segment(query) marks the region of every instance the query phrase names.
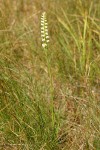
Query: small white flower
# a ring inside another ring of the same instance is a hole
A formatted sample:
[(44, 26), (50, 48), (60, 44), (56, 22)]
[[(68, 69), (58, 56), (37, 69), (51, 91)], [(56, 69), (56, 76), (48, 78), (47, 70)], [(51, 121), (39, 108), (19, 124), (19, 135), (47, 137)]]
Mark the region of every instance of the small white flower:
[(41, 30), (44, 30), (44, 27), (41, 27)]
[(45, 35), (41, 35), (41, 37), (45, 37)]
[(47, 20), (45, 18), (44, 22), (47, 23)]
[(41, 23), (41, 26), (44, 26), (44, 23)]
[(49, 36), (46, 36), (46, 39), (49, 39)]
[(44, 33), (44, 30), (41, 30), (41, 33)]
[(42, 45), (43, 48), (47, 47), (47, 45), (48, 44), (44, 43)]
[(48, 35), (48, 32), (46, 32), (45, 35)]
[(48, 23), (45, 23), (45, 25), (48, 25)]
[(45, 38), (42, 38), (42, 41), (45, 42)]
[(48, 32), (48, 29), (45, 29), (45, 32)]
[(44, 24), (44, 20), (40, 20), (42, 21), (40, 22)]
[(46, 29), (49, 27), (45, 26), (45, 30)]
[(50, 40), (46, 40), (47, 44), (49, 41)]

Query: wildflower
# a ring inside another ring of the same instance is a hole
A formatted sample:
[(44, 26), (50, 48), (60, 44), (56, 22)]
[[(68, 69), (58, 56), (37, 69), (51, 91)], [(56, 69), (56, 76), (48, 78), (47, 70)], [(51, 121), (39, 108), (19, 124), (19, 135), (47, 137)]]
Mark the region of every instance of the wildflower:
[(44, 43), (42, 45), (43, 48), (47, 47), (47, 45), (48, 44)]
[(42, 41), (45, 42), (45, 38), (43, 38)]
[(46, 36), (46, 39), (49, 39), (49, 36)]
[(48, 25), (46, 17), (46, 13), (44, 11), (41, 16), (41, 33), (42, 43), (42, 47), (45, 48), (47, 47), (47, 43), (49, 42), (48, 29)]
[(47, 40), (47, 43), (49, 43), (49, 40)]

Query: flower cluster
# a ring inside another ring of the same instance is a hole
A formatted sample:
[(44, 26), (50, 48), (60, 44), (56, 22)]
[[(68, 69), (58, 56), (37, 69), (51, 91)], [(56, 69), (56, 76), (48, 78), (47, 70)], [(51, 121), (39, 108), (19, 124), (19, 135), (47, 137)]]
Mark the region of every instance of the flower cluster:
[(48, 25), (46, 17), (46, 12), (43, 12), (41, 18), (41, 33), (42, 43), (42, 47), (45, 48), (47, 47), (47, 44), (49, 41), (48, 29)]

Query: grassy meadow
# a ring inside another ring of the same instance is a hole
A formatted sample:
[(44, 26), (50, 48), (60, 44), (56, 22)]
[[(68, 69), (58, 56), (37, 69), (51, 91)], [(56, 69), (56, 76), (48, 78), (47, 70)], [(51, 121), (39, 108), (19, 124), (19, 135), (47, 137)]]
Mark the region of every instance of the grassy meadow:
[[(100, 150), (100, 1), (98, 0), (30, 0), (0, 0), (0, 150)], [(46, 49), (42, 47), (41, 32), (41, 16), (44, 11), (46, 14), (48, 25), (49, 40), (48, 47)]]

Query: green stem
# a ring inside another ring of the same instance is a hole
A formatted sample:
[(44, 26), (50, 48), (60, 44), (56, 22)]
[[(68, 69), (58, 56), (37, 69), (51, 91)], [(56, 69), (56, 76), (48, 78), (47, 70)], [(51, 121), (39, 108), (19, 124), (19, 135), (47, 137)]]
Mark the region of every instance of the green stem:
[(43, 49), (45, 50), (46, 61), (47, 63), (48, 74), (50, 81), (50, 86), (51, 100), (51, 104), (53, 105), (51, 105), (52, 119), (52, 124), (54, 128), (55, 123), (55, 119), (54, 106), (53, 95), (54, 93), (53, 80), (51, 69), (50, 61), (48, 57), (48, 48)]

